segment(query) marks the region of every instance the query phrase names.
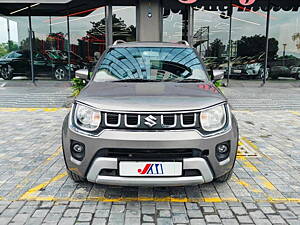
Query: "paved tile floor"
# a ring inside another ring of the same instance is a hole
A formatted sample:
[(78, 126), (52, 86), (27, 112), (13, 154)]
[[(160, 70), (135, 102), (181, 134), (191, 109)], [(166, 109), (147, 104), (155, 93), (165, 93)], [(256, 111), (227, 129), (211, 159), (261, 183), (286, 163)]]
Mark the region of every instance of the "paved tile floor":
[(175, 187), (170, 188), (112, 187), (87, 183), (75, 184), (66, 174), (62, 157), (60, 139), (61, 125), (64, 117), (67, 113), (68, 109), (47, 108), (35, 109), (0, 108), (0, 224), (125, 224), (167, 224), (189, 224), (193, 225), (204, 224), (300, 224), (300, 111), (277, 110), (259, 111), (234, 111), (239, 122), (241, 139), (239, 154), (232, 179), (226, 183), (222, 184), (213, 183), (197, 186)]

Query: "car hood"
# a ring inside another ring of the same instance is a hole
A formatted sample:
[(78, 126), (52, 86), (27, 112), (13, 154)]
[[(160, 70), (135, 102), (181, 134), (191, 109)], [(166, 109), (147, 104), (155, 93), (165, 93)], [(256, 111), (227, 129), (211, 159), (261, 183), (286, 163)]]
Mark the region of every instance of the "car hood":
[(91, 82), (81, 93), (75, 100), (89, 105), (104, 111), (121, 111), (150, 112), (175, 111), (198, 110), (226, 101), (225, 97), (221, 93), (212, 83), (178, 83), (170, 82), (162, 83), (164, 82), (156, 83), (128, 83), (106, 82)]

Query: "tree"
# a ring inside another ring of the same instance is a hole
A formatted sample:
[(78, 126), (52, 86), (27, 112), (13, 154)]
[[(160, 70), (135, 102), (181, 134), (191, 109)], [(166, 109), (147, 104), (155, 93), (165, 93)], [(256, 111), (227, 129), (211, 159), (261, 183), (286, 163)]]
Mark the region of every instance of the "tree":
[(210, 45), (210, 50), (209, 50), (211, 58), (212, 57), (221, 57), (225, 50), (225, 46), (220, 39), (215, 39)]
[[(239, 40), (237, 42), (237, 55), (240, 56), (255, 56), (260, 55), (265, 52), (266, 40), (265, 36), (257, 35), (256, 35), (248, 37), (244, 36)], [(277, 55), (279, 49), (278, 44), (279, 46), (279, 42), (274, 38), (270, 38), (269, 41), (269, 58), (270, 58), (274, 59)]]
[(18, 50), (19, 48), (19, 46), (15, 43), (12, 41), (8, 41), (8, 43), (4, 43), (0, 44), (0, 57), (5, 55), (12, 51)]
[(6, 43), (1, 43), (0, 46), (0, 57), (1, 57), (7, 54)]
[[(98, 52), (102, 53), (105, 49), (105, 35), (106, 29), (105, 31), (106, 23), (105, 25), (106, 19), (104, 18), (97, 22), (91, 22), (92, 26), (91, 30), (86, 31), (86, 35), (80, 39), (78, 39), (78, 43), (80, 55), (87, 57), (90, 61), (94, 56), (94, 52)], [(127, 26), (123, 19), (116, 16), (116, 14), (112, 14), (113, 40), (117, 40), (134, 41), (136, 36), (136, 29), (133, 25)]]

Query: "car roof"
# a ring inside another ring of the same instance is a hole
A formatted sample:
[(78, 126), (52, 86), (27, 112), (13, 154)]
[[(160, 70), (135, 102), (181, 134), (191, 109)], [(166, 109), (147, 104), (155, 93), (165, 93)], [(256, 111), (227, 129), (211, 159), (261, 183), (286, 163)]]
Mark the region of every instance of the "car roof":
[(118, 43), (114, 45), (111, 45), (110, 48), (127, 47), (170, 47), (175, 48), (173, 47), (180, 48), (193, 48), (190, 46), (182, 43), (178, 43), (162, 42), (125, 42), (123, 43)]

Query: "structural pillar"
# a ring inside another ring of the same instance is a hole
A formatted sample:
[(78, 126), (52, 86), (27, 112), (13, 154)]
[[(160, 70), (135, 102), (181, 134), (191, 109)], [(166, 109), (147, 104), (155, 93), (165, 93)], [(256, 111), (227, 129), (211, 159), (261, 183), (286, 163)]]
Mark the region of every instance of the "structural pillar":
[(29, 4), (28, 14), (29, 22), (29, 40), (30, 56), (31, 73), (32, 82), (35, 83), (35, 77), (34, 66), (33, 49), (33, 40), (34, 42), (33, 37), (32, 25), (31, 14), (31, 8)]
[(108, 47), (108, 46), (113, 44), (113, 37), (112, 20), (112, 6), (110, 2), (106, 7), (105, 9), (106, 25), (105, 27), (106, 31), (106, 35), (105, 33), (106, 39), (106, 47)]
[(265, 54), (265, 58), (264, 73), (262, 78), (262, 82), (261, 86), (263, 86), (266, 82), (266, 78), (267, 78), (266, 76), (268, 72), (268, 62), (269, 46), (269, 35), (270, 19), (270, 11), (271, 9), (270, 4), (270, 0), (268, 0), (267, 10), (267, 14), (266, 29), (266, 43)]
[(163, 11), (162, 7), (161, 0), (137, 0), (136, 14), (137, 18), (137, 40), (140, 41), (162, 41), (163, 25), (162, 11)]
[(67, 44), (68, 54), (68, 77), (70, 81), (73, 77), (71, 75), (71, 41), (70, 26), (70, 19), (68, 15), (67, 17), (67, 28), (68, 40)]

